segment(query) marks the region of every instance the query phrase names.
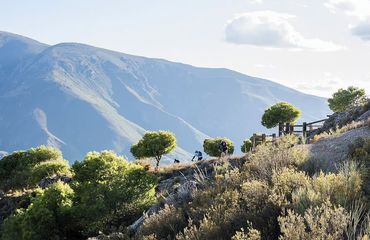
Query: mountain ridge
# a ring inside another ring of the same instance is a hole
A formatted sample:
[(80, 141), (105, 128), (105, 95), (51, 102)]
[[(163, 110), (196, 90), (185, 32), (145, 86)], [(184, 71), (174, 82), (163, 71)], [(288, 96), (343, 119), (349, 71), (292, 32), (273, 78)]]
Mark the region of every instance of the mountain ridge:
[[(7, 64), (3, 52), (10, 53), (13, 47), (4, 41), (5, 32), (0, 32), (0, 69), (6, 69), (0, 75), (0, 108), (4, 110), (0, 117), (0, 130), (10, 143), (0, 139), (0, 150), (11, 151), (28, 148), (36, 145), (56, 143), (70, 161), (80, 160), (87, 151), (95, 150), (112, 149), (131, 158), (129, 151), (130, 145), (136, 142), (146, 130), (171, 130), (177, 135), (179, 148), (172, 156), (186, 160), (195, 149), (201, 149), (203, 139), (212, 136), (229, 136), (237, 144), (254, 132), (261, 131), (263, 126), (258, 126), (262, 112), (269, 105), (278, 101), (289, 101), (302, 109), (306, 120), (316, 119), (329, 112), (324, 98), (308, 95), (271, 81), (245, 75), (232, 70), (221, 68), (203, 68), (181, 63), (175, 63), (162, 59), (141, 57), (78, 43), (61, 43), (54, 45), (46, 45), (26, 38), (24, 43), (19, 35), (10, 41), (21, 41), (20, 45), (29, 44), (31, 49), (23, 48), (23, 57), (17, 56), (17, 65)], [(35, 118), (35, 114), (42, 119), (47, 126), (40, 124)], [(40, 52), (35, 53), (34, 48)]]

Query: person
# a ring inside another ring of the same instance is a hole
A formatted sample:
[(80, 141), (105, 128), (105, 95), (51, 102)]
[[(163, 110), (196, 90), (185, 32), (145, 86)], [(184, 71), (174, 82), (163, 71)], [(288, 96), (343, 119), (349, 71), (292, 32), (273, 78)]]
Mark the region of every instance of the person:
[(227, 143), (225, 141), (221, 141), (220, 144), (219, 148), (220, 148), (221, 153), (221, 157), (223, 157), (227, 155), (228, 149)]
[(203, 159), (202, 152), (197, 150), (196, 150), (194, 155), (191, 161), (193, 161), (197, 156), (197, 160), (200, 161)]

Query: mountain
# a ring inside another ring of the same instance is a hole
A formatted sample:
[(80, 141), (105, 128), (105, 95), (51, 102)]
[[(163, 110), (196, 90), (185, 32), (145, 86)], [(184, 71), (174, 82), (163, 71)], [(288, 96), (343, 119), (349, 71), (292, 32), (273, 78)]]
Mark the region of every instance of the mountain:
[(186, 160), (194, 150), (201, 149), (204, 137), (228, 136), (238, 145), (255, 131), (266, 131), (260, 124), (261, 115), (266, 107), (278, 101), (288, 101), (300, 108), (303, 112), (303, 119), (309, 121), (324, 118), (329, 112), (325, 99), (305, 94), (270, 81), (249, 76), (226, 69), (202, 68), (156, 59), (134, 56), (77, 43), (63, 43), (51, 46), (17, 35), (5, 32), (0, 33), (0, 151), (10, 152), (43, 144), (54, 146), (62, 150), (65, 157), (71, 161), (80, 160), (88, 151), (97, 150), (112, 149), (131, 158), (129, 151), (131, 144), (137, 142), (146, 130), (170, 130), (176, 134), (179, 146), (173, 156)]

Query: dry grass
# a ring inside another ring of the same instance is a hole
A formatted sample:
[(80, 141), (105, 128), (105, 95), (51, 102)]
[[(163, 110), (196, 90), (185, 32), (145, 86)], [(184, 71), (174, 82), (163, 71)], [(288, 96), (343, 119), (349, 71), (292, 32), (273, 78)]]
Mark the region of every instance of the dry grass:
[(368, 120), (360, 121), (354, 121), (340, 128), (330, 130), (329, 132), (325, 132), (314, 136), (314, 137), (311, 143), (313, 143), (317, 142), (321, 140), (330, 138), (335, 137), (351, 130), (360, 128), (365, 127), (370, 127), (370, 118), (366, 119)]

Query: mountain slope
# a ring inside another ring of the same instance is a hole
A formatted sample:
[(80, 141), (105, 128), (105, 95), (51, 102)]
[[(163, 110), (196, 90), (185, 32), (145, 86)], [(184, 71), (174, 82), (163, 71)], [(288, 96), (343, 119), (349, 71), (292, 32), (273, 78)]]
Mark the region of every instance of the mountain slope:
[(146, 130), (169, 130), (176, 133), (179, 147), (174, 155), (181, 159), (188, 159), (189, 153), (202, 148), (202, 141), (209, 136), (228, 136), (238, 144), (254, 132), (264, 130), (259, 124), (263, 110), (272, 103), (283, 100), (291, 102), (303, 110), (305, 121), (321, 118), (329, 112), (324, 99), (304, 94), (269, 81), (251, 77), (226, 69), (199, 68), (169, 61), (134, 56), (76, 43), (65, 43), (49, 46), (17, 35), (0, 32), (0, 130), (1, 134), (0, 149), (9, 152), (42, 144), (47, 144), (60, 148), (69, 161), (81, 159), (87, 151), (109, 149), (130, 156), (129, 151), (131, 144), (136, 142)]

